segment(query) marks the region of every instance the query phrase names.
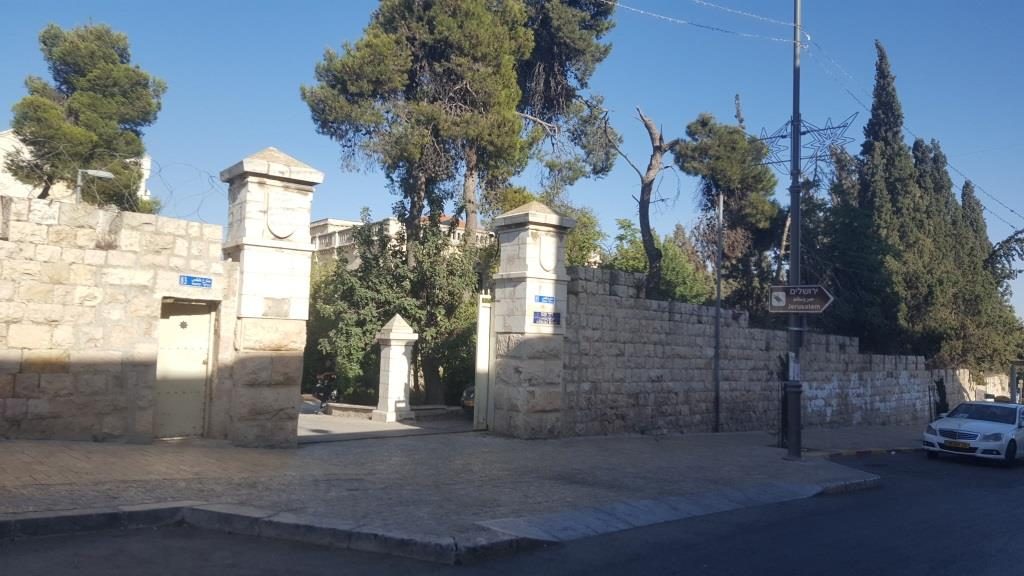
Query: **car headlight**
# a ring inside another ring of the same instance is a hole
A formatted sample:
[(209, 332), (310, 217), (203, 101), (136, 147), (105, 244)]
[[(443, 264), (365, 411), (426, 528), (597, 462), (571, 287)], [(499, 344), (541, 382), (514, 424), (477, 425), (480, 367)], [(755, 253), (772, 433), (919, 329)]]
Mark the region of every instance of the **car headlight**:
[(992, 433), (990, 434), (986, 434), (981, 436), (981, 441), (986, 442), (997, 442), (1003, 440), (1003, 433)]
[(938, 435), (937, 432), (933, 426), (929, 425), (927, 425), (926, 430), (926, 434), (936, 436)]

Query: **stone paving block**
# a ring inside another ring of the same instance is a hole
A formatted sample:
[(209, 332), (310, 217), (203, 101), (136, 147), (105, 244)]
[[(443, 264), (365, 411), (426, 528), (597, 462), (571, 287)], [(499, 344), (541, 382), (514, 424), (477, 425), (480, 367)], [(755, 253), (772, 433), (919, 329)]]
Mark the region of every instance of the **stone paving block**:
[(544, 542), (554, 543), (562, 541), (558, 536), (547, 531), (542, 522), (535, 518), (527, 518), (505, 518), (494, 520), (481, 521), (477, 524), (501, 532)]
[(492, 530), (487, 530), (466, 536), (456, 538), (457, 552), (455, 563), (460, 564), (470, 564), (484, 560), (550, 545), (550, 542), (505, 534)]
[(262, 537), (298, 541), (319, 545), (341, 548), (349, 548), (351, 537), (357, 525), (353, 522), (326, 517), (283, 512), (261, 519), (258, 526), (258, 534)]
[(185, 510), (191, 507), (204, 505), (196, 501), (178, 501), (172, 502), (119, 506), (118, 508), (123, 514), (124, 528), (154, 527), (178, 523), (184, 521)]
[(115, 508), (80, 510), (19, 514), (8, 519), (13, 521), (13, 531), (14, 537), (25, 537), (46, 536), (69, 533), (119, 529), (122, 525), (122, 512)]
[(274, 512), (249, 506), (233, 504), (209, 504), (185, 509), (184, 518), (188, 524), (202, 528), (254, 536), (259, 534), (259, 524), (262, 519), (272, 516)]
[(388, 554), (435, 562), (454, 564), (457, 557), (457, 550), (454, 538), (445, 536), (427, 535), (416, 535), (387, 530), (369, 529), (360, 529), (352, 532), (349, 545), (350, 549), (362, 551)]

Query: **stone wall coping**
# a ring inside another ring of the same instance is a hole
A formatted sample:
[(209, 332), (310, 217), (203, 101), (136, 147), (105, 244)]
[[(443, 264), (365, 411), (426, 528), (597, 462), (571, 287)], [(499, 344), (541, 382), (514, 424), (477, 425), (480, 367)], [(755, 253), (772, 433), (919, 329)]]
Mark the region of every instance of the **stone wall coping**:
[(569, 276), (561, 274), (540, 272), (534, 271), (514, 271), (512, 272), (504, 272), (496, 273), (491, 277), (495, 280), (508, 279), (525, 279), (529, 278), (533, 279), (554, 280), (567, 280)]
[(245, 175), (263, 176), (272, 179), (283, 180), (310, 185), (316, 185), (322, 183), (324, 179), (324, 173), (313, 168), (280, 151), (273, 147), (269, 147), (246, 158), (220, 172), (220, 179), (224, 182), (228, 182)]
[(299, 244), (287, 241), (265, 240), (254, 240), (246, 239), (223, 244), (223, 249), (226, 251), (247, 246), (253, 246), (278, 249), (305, 252), (315, 252), (315, 247), (311, 244)]
[(376, 338), (379, 342), (402, 341), (414, 341), (418, 340), (418, 335), (410, 325), (397, 313), (389, 322), (384, 325), (378, 333)]
[(559, 215), (542, 203), (533, 201), (498, 216), (492, 221), (495, 229), (514, 227), (533, 224), (566, 229), (567, 230), (575, 227), (576, 221), (569, 217)]

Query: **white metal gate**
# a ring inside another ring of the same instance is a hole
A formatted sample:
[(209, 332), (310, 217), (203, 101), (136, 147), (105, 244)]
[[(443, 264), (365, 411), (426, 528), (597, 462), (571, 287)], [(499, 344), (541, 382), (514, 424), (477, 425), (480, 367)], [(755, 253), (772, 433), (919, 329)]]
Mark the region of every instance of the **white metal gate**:
[(491, 295), (480, 294), (478, 298), (478, 316), (476, 354), (475, 360), (476, 370), (474, 386), (475, 392), (473, 426), (474, 430), (487, 430), (493, 419), (493, 399), (490, 393), (493, 376), (494, 356), (494, 337), (492, 313), (493, 306)]

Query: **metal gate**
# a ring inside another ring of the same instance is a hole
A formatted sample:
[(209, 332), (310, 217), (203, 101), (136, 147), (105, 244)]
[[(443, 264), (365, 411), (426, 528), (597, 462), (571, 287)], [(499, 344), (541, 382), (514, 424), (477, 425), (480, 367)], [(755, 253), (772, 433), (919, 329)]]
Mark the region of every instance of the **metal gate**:
[(155, 411), (154, 417), (155, 435), (161, 437), (201, 436), (204, 432), (213, 329), (213, 309), (208, 303), (179, 301), (165, 301), (162, 305), (159, 332), (159, 349), (156, 370)]

